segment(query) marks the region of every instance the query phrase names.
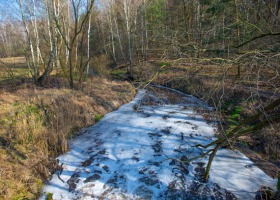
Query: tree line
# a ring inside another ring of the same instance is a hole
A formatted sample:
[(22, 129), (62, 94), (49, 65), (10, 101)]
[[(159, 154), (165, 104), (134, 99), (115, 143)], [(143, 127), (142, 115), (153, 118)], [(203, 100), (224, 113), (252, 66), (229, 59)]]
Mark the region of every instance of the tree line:
[(280, 19), (279, 15), (280, 5), (280, 0), (148, 0), (101, 0), (97, 1), (91, 0), (15, 0), (1, 5), (1, 22), (0, 35), (1, 57), (10, 56), (25, 55), (31, 76), (40, 84), (55, 69), (68, 79), (69, 84), (73, 89), (75, 80), (80, 84), (91, 72), (93, 63), (90, 58), (100, 55), (106, 55), (112, 66), (126, 66), (129, 77), (134, 78), (134, 71), (133, 66), (141, 64), (153, 59), (162, 58), (170, 59), (185, 58), (198, 59), (202, 57), (230, 57), (234, 54), (257, 48), (262, 51), (279, 52)]

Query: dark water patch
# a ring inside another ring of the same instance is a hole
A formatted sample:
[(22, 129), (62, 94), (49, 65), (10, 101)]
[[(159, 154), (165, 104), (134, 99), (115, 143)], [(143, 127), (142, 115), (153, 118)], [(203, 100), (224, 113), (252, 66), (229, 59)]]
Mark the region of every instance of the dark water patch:
[(93, 182), (100, 179), (102, 177), (98, 174), (94, 174), (94, 175), (87, 177), (85, 181), (84, 182), (84, 183)]
[(75, 185), (79, 182), (79, 178), (80, 176), (78, 172), (75, 172), (70, 178), (67, 182), (67, 183), (69, 186), (69, 192), (71, 192), (75, 190), (77, 185)]

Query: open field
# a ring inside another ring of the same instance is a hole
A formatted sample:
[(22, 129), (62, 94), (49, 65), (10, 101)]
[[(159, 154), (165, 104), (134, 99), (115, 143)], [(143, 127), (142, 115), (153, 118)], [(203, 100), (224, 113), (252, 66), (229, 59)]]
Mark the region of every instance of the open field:
[(0, 58), (0, 88), (9, 87), (13, 87), (21, 83), (24, 79), (29, 77), (30, 76), (28, 68), (26, 64), (26, 60), (25, 57), (12, 57), (10, 58)]

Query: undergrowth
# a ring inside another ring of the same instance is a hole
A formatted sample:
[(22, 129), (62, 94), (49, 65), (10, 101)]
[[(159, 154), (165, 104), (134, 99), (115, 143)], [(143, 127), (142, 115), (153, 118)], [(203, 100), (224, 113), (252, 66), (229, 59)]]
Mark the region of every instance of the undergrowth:
[[(171, 64), (162, 69), (165, 71), (159, 73), (152, 83), (176, 89), (188, 94), (190, 94), (203, 100), (211, 106), (213, 106), (219, 115), (219, 119), (223, 128), (221, 129), (225, 132), (237, 126), (241, 120), (253, 115), (267, 103), (278, 97), (274, 94), (279, 94), (279, 90), (276, 86), (279, 85), (279, 81), (270, 82), (270, 74), (277, 73), (271, 69), (264, 66), (261, 68), (251, 66), (248, 70), (243, 69), (241, 78), (237, 78), (236, 73), (236, 68), (231, 65), (219, 65), (192, 63), (184, 63), (181, 65), (177, 63), (172, 64), (169, 60)], [(249, 141), (245, 140), (241, 137), (236, 139), (253, 150), (262, 154), (264, 158), (271, 161), (280, 164), (280, 139), (279, 124), (270, 124), (272, 125), (246, 136), (250, 139)], [(153, 70), (148, 74), (155, 74), (161, 70), (162, 63), (157, 63), (148, 69)], [(257, 69), (262, 71), (262, 76), (258, 77), (256, 75)], [(147, 76), (147, 80), (151, 78), (151, 76)], [(271, 84), (275, 87), (271, 88)], [(265, 74), (268, 74), (266, 78)]]

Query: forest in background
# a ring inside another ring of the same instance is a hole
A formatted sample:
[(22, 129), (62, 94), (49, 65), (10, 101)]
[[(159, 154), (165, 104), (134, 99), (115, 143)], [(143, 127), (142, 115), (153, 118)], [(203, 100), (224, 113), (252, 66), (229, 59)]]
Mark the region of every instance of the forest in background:
[[(250, 149), (263, 159), (270, 161), (279, 167), (280, 151), (280, 114), (280, 79), (279, 75), (280, 65), (280, 0), (113, 0), (11, 0), (9, 1), (0, 1), (0, 58), (1, 87), (16, 87), (21, 84), (32, 83), (39, 87), (51, 87), (61, 85), (77, 90), (86, 88), (84, 82), (91, 81), (97, 77), (126, 80), (139, 87), (145, 86), (151, 83), (171, 87), (203, 99), (215, 108), (215, 117), (219, 119), (220, 138), (212, 144), (217, 146), (208, 154), (215, 155), (215, 150), (221, 146), (236, 147)], [(19, 68), (6, 60), (12, 57), (24, 57), (24, 61), (21, 65), (20, 72), (14, 70)], [(275, 177), (279, 176), (274, 167), (270, 175)]]
[[(73, 86), (73, 80), (83, 80), (85, 76), (101, 70), (96, 69), (101, 62), (111, 66), (126, 66), (130, 76), (134, 76), (134, 66), (144, 65), (146, 61), (161, 59), (188, 59), (187, 62), (199, 62), (208, 57), (211, 62), (234, 62), (237, 66), (239, 60), (233, 60), (243, 54), (256, 53), (279, 53), (279, 18), (280, 2), (276, 0), (260, 0), (256, 1), (244, 0), (137, 0), (130, 1), (126, 0), (101, 0), (96, 2), (92, 0), (71, 0), (67, 1), (51, 0), (13, 0), (1, 4), (1, 57), (20, 56), (24, 55), (27, 59), (30, 75), (36, 79), (45, 72), (46, 76), (54, 69), (69, 79), (69, 83)], [(240, 77), (240, 68), (236, 71)]]

